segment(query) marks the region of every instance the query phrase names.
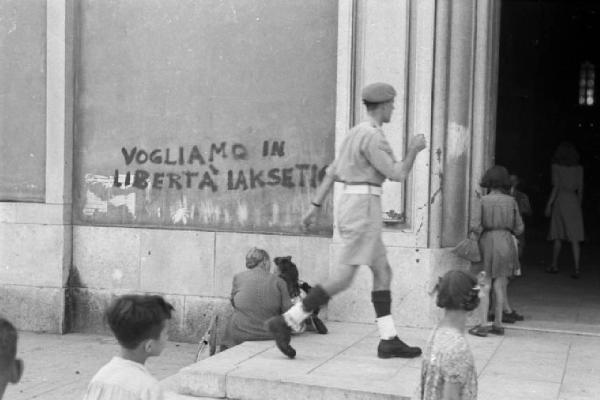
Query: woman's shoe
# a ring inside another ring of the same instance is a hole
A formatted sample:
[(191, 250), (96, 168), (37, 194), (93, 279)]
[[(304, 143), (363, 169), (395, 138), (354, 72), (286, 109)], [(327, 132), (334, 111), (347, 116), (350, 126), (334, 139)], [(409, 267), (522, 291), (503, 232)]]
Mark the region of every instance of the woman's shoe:
[[(507, 323), (512, 324), (519, 320), (515, 318), (515, 317), (511, 312), (510, 314), (505, 312), (503, 312), (502, 317), (502, 323)], [(488, 322), (491, 322), (495, 321), (495, 314), (488, 314)]]
[(503, 315), (503, 319), (505, 315), (509, 316), (516, 321), (524, 321), (524, 316), (517, 313), (516, 310), (512, 309), (514, 310), (510, 313), (504, 313)]
[(468, 333), (475, 336), (482, 337), (487, 337), (488, 335), (488, 327), (485, 327), (481, 325), (478, 325), (468, 330)]
[(505, 332), (504, 328), (500, 326), (492, 325), (488, 332), (492, 334), (499, 335), (504, 335)]
[(576, 270), (571, 276), (571, 278), (575, 279), (579, 279), (580, 278), (580, 274), (579, 270)]
[(510, 314), (508, 313), (503, 312), (502, 317), (502, 323), (505, 323), (514, 324), (517, 320), (513, 314), (511, 312)]
[(549, 267), (544, 270), (548, 273), (550, 273), (554, 274), (558, 273), (558, 268), (556, 267)]

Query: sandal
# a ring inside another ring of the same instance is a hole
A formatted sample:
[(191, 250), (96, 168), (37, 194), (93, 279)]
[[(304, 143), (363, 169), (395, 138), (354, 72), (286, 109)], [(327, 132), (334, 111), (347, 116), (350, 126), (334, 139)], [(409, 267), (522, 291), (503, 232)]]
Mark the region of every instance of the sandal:
[(487, 337), (489, 329), (488, 328), (481, 325), (478, 325), (468, 330), (468, 333), (475, 336), (482, 337)]

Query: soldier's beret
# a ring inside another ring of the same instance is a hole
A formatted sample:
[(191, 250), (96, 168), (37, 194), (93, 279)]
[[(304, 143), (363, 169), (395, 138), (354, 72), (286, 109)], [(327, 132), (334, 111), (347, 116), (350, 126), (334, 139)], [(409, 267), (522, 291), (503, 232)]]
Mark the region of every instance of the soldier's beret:
[(389, 84), (380, 82), (371, 84), (363, 88), (362, 93), (362, 100), (371, 103), (381, 103), (393, 100), (396, 95), (395, 89)]

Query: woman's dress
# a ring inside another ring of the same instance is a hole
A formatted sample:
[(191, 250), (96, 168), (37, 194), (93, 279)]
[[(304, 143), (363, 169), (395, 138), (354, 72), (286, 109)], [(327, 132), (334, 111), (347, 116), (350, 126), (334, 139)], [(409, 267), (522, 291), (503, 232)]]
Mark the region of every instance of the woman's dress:
[(500, 193), (493, 193), (482, 197), (481, 225), (483, 230), (479, 241), (482, 255), (483, 269), (490, 278), (511, 277), (520, 267), (518, 253), (515, 237), (523, 233), (524, 225), (515, 200), (512, 196)]
[(582, 190), (583, 184), (583, 168), (580, 166), (564, 166), (552, 164), (552, 178), (553, 186), (557, 189), (557, 194), (552, 206), (550, 229), (548, 237), (549, 240), (565, 240), (573, 242), (579, 242), (584, 240), (584, 234), (583, 219), (580, 201), (577, 192)]

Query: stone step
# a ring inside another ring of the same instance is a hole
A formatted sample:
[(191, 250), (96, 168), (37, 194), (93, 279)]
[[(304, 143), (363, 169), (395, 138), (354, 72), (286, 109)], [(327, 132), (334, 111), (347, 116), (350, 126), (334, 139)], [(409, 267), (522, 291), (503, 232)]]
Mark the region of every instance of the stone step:
[[(391, 400), (410, 399), (414, 393), (420, 373), (421, 359), (380, 359), (375, 355), (379, 339), (374, 325), (327, 322), (330, 333), (324, 336), (309, 332), (294, 337), (292, 343), (297, 351), (297, 356), (293, 361), (281, 354), (272, 341), (247, 342), (187, 367), (163, 383), (168, 389), (186, 397), (172, 397), (173, 400), (181, 400), (198, 397), (243, 400), (268, 400), (272, 399), (301, 400), (307, 399), (348, 400)], [(429, 330), (404, 328), (399, 330), (401, 337), (410, 344), (424, 346)]]

